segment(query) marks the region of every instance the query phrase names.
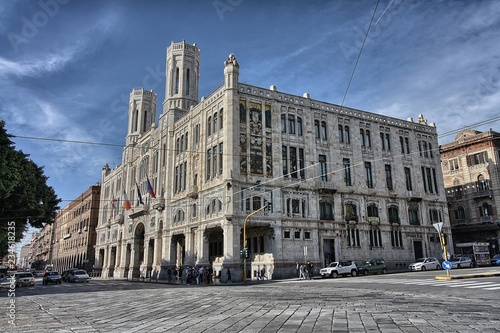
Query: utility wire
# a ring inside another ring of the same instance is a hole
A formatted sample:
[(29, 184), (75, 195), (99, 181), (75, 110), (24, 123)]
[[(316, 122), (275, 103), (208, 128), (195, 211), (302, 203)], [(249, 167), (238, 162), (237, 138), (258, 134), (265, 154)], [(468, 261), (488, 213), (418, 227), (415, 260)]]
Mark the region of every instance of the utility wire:
[(357, 58), (352, 72), (349, 80), (347, 88), (343, 97), (341, 105), (340, 104), (341, 110), (343, 106), (348, 92), (354, 76), (357, 66), (363, 50), (366, 41), (375, 15), (377, 9), (379, 4), (380, 0), (377, 1), (377, 2), (373, 13), (367, 30)]

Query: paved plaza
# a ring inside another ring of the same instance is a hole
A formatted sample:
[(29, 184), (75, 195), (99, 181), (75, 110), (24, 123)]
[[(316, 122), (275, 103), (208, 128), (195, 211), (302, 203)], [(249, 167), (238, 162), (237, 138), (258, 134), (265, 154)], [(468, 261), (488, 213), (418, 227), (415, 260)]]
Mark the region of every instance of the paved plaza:
[[(500, 332), (500, 277), (490, 273), (486, 276), (448, 281), (438, 281), (432, 272), (411, 273), (349, 278), (252, 282), (245, 284), (186, 285), (93, 279), (90, 283), (53, 285), (43, 286), (39, 283), (34, 287), (17, 288), (15, 299), (15, 325), (11, 325), (6, 314), (0, 319), (0, 324), (8, 332), (250, 332), (473, 332)], [(2, 291), (1, 302), (7, 306), (10, 298)]]

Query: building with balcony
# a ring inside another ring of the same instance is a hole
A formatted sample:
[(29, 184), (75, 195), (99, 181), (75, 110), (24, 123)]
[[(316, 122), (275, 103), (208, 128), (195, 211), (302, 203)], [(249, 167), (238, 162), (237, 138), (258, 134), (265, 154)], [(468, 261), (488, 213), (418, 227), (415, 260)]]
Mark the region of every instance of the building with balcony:
[(132, 90), (129, 101), (127, 134), (121, 164), (113, 168), (105, 165), (102, 171), (101, 207), (97, 232), (96, 268), (101, 269), (103, 277), (165, 279), (168, 266), (211, 266), (224, 281), (226, 268), (232, 269), (234, 282), (243, 278), (243, 261), (240, 256), (245, 234), (248, 251), (247, 276), (253, 279), (260, 271), (272, 278), (296, 277), (296, 263), (309, 261), (319, 268), (335, 260), (364, 260), (371, 257), (385, 257), (390, 269), (407, 267), (408, 263), (422, 256), (442, 256), (440, 240), (433, 224), (442, 222), (445, 233), (450, 231), (435, 125), (419, 115), (417, 120), (403, 120), (316, 100), (307, 93), (299, 96), (279, 91), (275, 85), (267, 89), (239, 82), (240, 65), (232, 53), (223, 63), (224, 83), (208, 95), (198, 99), (200, 49), (183, 41), (167, 47), (165, 100), (157, 122), (156, 93), (144, 89)]
[(100, 204), (100, 197), (101, 187), (99, 183), (91, 186), (83, 193), (60, 211), (57, 215), (54, 224), (54, 233), (52, 244), (52, 257), (50, 263), (53, 264), (54, 270), (61, 272), (70, 268), (80, 268), (90, 272), (93, 268), (95, 255), (96, 235), (96, 228), (98, 219)]
[(500, 194), (499, 190), (500, 182), (500, 133), (492, 131), (481, 132), (467, 129), (457, 134), (453, 142), (442, 145), (440, 149), (445, 186), (449, 209), (450, 219), (454, 243), (485, 242), (490, 243), (490, 254), (499, 253), (500, 241)]

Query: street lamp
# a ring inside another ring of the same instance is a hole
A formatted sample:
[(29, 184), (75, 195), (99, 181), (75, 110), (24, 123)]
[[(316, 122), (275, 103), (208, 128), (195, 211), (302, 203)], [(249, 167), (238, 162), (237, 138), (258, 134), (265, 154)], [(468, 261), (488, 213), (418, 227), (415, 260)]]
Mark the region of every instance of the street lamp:
[(247, 222), (251, 216), (266, 208), (268, 206), (266, 205), (258, 209), (247, 215), (244, 222), (243, 231), (244, 250), (243, 255), (244, 260), (243, 265), (243, 280), (246, 284), (246, 261), (247, 247), (246, 230), (246, 226)]

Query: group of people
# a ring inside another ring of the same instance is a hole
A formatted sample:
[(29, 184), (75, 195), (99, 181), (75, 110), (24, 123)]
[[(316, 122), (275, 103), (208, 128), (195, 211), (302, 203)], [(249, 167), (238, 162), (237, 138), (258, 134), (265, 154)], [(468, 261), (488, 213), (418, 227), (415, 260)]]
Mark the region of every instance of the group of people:
[(170, 283), (178, 283), (182, 284), (184, 283), (188, 285), (195, 284), (209, 284), (213, 283), (213, 277), (214, 273), (213, 269), (211, 265), (207, 267), (195, 265), (197, 266), (173, 267), (169, 267), (167, 270), (167, 281)]
[(308, 261), (306, 264), (302, 264), (296, 263), (297, 267), (298, 278), (301, 280), (310, 280), (314, 278), (314, 268), (313, 264)]

